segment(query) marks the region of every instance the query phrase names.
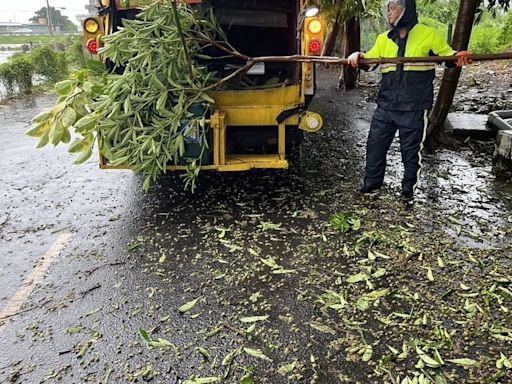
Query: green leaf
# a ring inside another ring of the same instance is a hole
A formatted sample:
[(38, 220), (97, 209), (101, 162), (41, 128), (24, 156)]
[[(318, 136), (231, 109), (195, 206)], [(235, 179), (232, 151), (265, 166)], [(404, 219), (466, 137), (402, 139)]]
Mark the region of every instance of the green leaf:
[(139, 328), (138, 332), (139, 332), (140, 337), (147, 343), (151, 342), (152, 341), (151, 338), (146, 330), (142, 328)]
[(432, 282), (433, 280), (434, 282), (434, 278), (433, 273), (431, 267), (428, 267), (427, 270), (427, 276), (428, 280)]
[(45, 146), (49, 143), (49, 131), (46, 131), (43, 135), (38, 144), (36, 147), (37, 148), (41, 148)]
[(90, 70), (91, 70), (97, 74), (101, 74), (105, 73), (106, 69), (104, 63), (100, 61), (96, 60), (88, 60), (86, 63), (86, 68)]
[(252, 372), (247, 372), (240, 380), (240, 384), (254, 384), (254, 381)]
[(268, 316), (253, 316), (251, 317), (246, 317), (240, 318), (240, 321), (243, 323), (250, 323), (267, 320), (270, 317)]
[(336, 331), (330, 327), (326, 325), (322, 324), (318, 322), (310, 322), (309, 325), (313, 328), (323, 333), (334, 335), (336, 334)]
[(211, 356), (209, 352), (205, 348), (201, 347), (197, 347), (197, 351), (206, 359), (204, 360), (210, 360), (211, 358)]
[(398, 355), (400, 352), (395, 348), (389, 345), (387, 345), (388, 349), (395, 355)]
[(43, 136), (45, 133), (49, 132), (50, 126), (51, 125), (47, 122), (41, 122), (37, 124), (34, 124), (29, 130), (24, 133), (29, 136), (38, 138)]
[(232, 363), (235, 357), (238, 356), (241, 352), (241, 348), (238, 348), (230, 352), (226, 355), (222, 361), (222, 366), (225, 366), (229, 367)]
[(178, 353), (178, 348), (173, 344), (169, 341), (165, 339), (159, 338), (156, 340), (150, 339), (148, 342), (144, 337), (143, 339), (146, 343), (148, 347), (153, 348), (160, 348), (167, 349), (171, 348), (175, 350), (176, 353)]
[(70, 145), (68, 149), (69, 153), (78, 153), (84, 151), (89, 147), (91, 146), (91, 139), (88, 137), (80, 139), (81, 138), (76, 138)]
[(141, 246), (142, 246), (142, 242), (137, 240), (135, 240), (131, 242), (127, 245), (127, 250), (130, 251), (131, 251)]
[(167, 102), (168, 96), (168, 95), (167, 91), (163, 91), (157, 101), (156, 106), (156, 110), (161, 113), (164, 111)]
[(222, 381), (222, 377), (203, 377), (199, 378), (196, 378), (184, 380), (182, 384), (207, 384), (220, 382)]
[(276, 269), (272, 270), (272, 274), (278, 275), (282, 275), (287, 274), (296, 273), (296, 270), (290, 269), (284, 269), (278, 268), (280, 269)]
[(48, 109), (43, 111), (37, 115), (32, 119), (32, 121), (35, 125), (35, 123), (48, 122), (54, 115), (53, 111), (50, 109)]
[(80, 153), (82, 154), (74, 161), (74, 164), (81, 164), (87, 161), (92, 155), (92, 148), (89, 148), (87, 149)]
[(64, 143), (69, 143), (71, 138), (69, 129), (68, 128), (64, 128), (63, 131), (61, 138), (61, 141)]
[(83, 328), (84, 327), (78, 326), (74, 327), (69, 327), (65, 332), (71, 335), (72, 335), (80, 333)]
[(70, 93), (70, 92), (73, 88), (73, 82), (70, 80), (65, 80), (59, 82), (55, 84), (54, 91), (59, 95), (66, 95)]
[(512, 369), (512, 362), (511, 360), (507, 358), (507, 356), (500, 352), (500, 357), (496, 362), (496, 368), (501, 369), (505, 368), (506, 369)]
[(286, 364), (282, 366), (278, 369), (278, 373), (281, 375), (286, 376), (292, 372), (294, 371), (297, 366), (297, 361), (293, 361), (292, 363)]
[(378, 278), (383, 277), (386, 273), (387, 272), (386, 269), (382, 268), (378, 268), (372, 275), (372, 277), (377, 279)]
[(196, 305), (200, 298), (197, 298), (191, 301), (190, 301), (178, 308), (178, 311), (181, 313), (185, 313), (189, 311), (194, 308), (195, 304)]
[(77, 121), (74, 125), (74, 126), (77, 131), (85, 131), (90, 130), (90, 129), (95, 127), (98, 121), (98, 117), (97, 116), (93, 114), (89, 114), (84, 116)]
[(246, 334), (248, 335), (252, 335), (254, 332), (256, 328), (256, 323), (252, 323), (246, 330)]
[(64, 136), (64, 128), (61, 123), (60, 121), (54, 121), (51, 126), (50, 133), (49, 131), (49, 136), (50, 142), (54, 145), (55, 145), (59, 144), (61, 140)]
[(366, 362), (370, 361), (373, 355), (373, 349), (372, 345), (366, 345), (362, 358), (363, 363), (364, 362)]
[(389, 288), (383, 288), (385, 289), (376, 290), (368, 293), (363, 296), (368, 299), (373, 301), (386, 296), (389, 294)]
[(478, 361), (468, 358), (461, 358), (457, 359), (446, 359), (446, 361), (462, 366), (474, 366), (479, 364)]
[(200, 95), (200, 98), (204, 100), (205, 101), (210, 104), (214, 104), (215, 102), (215, 100), (205, 93), (203, 91)]
[(369, 276), (365, 273), (361, 273), (363, 272), (356, 274), (349, 277), (345, 280), (349, 283), (352, 284), (367, 280), (368, 280)]
[(244, 347), (243, 350), (245, 353), (254, 357), (267, 361), (271, 362), (273, 361), (269, 358), (259, 350), (255, 349), (248, 348)]
[(364, 311), (368, 308), (370, 303), (365, 297), (360, 297), (356, 303), (356, 306), (358, 310)]
[(76, 113), (74, 109), (70, 107), (66, 107), (61, 116), (61, 121), (64, 128), (67, 128), (71, 126), (75, 123), (76, 117)]
[(422, 350), (418, 347), (416, 347), (416, 351), (421, 360), (428, 366), (432, 368), (436, 368), (442, 365), (441, 364), (441, 363), (429, 356)]

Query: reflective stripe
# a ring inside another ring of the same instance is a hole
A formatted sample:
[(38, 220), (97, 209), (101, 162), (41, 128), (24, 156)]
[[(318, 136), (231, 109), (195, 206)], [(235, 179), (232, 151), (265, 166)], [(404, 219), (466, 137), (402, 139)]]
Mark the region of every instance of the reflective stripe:
[[(404, 65), (405, 67), (410, 66), (418, 66), (431, 67), (435, 67), (436, 63), (432, 62), (416, 62), (412, 63), (405, 63)], [(394, 67), (397, 65), (393, 63), (385, 63), (380, 66), (383, 68)]]
[(405, 66), (420, 66), (431, 67), (435, 67), (436, 63), (434, 62), (416, 62), (412, 63), (406, 63)]
[[(440, 56), (447, 56), (455, 54), (455, 51), (449, 46), (444, 37), (435, 29), (422, 24), (416, 24), (409, 33), (404, 57), (427, 57), (431, 51)], [(388, 37), (388, 31), (378, 35), (375, 45), (363, 56), (368, 59), (383, 57), (398, 57), (398, 45)]]
[[(427, 63), (409, 63), (405, 65), (404, 66), (404, 70), (407, 71), (427, 71), (436, 69), (434, 64), (430, 65)], [(396, 71), (396, 64), (382, 64), (381, 67), (381, 71), (382, 73), (386, 73), (394, 71)]]
[(419, 167), (416, 176), (416, 181), (414, 185), (413, 186), (413, 192), (414, 192), (418, 183), (422, 166), (422, 151), (424, 147), (424, 142), (426, 138), (427, 129), (428, 125), (428, 110), (424, 110), (424, 126), (423, 130), (422, 141), (421, 141), (418, 155), (419, 157), (419, 162), (418, 160)]

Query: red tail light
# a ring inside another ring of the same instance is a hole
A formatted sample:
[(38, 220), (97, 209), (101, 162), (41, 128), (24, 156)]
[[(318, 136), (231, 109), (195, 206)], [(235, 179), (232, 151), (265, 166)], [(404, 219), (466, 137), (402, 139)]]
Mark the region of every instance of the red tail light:
[(309, 43), (309, 53), (312, 54), (320, 54), (322, 49), (322, 44), (320, 40), (311, 40)]
[(88, 39), (86, 46), (89, 53), (93, 54), (97, 54), (98, 46), (97, 41), (94, 39), (90, 39), (89, 41)]

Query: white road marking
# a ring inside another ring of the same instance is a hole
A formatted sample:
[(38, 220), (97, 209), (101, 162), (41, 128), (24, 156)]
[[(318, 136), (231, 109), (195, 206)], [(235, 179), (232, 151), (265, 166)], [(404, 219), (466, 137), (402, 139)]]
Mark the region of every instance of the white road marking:
[(60, 253), (72, 237), (71, 233), (65, 232), (60, 235), (36, 265), (30, 275), (29, 275), (11, 298), (7, 304), (0, 312), (0, 331), (12, 316), (13, 317), (18, 312), (34, 289), (41, 280), (52, 263), (60, 254)]

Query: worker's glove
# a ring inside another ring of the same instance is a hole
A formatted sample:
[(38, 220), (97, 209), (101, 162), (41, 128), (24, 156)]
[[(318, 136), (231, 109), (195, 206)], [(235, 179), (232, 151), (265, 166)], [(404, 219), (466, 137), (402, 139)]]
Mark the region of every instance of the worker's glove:
[(456, 53), (456, 55), (458, 58), (455, 63), (457, 67), (461, 67), (472, 63), (471, 57), (473, 54), (473, 52), (469, 51), (460, 51)]
[(347, 57), (348, 65), (352, 66), (353, 68), (357, 68), (359, 65), (359, 60), (362, 55), (362, 53), (360, 52), (354, 52)]

